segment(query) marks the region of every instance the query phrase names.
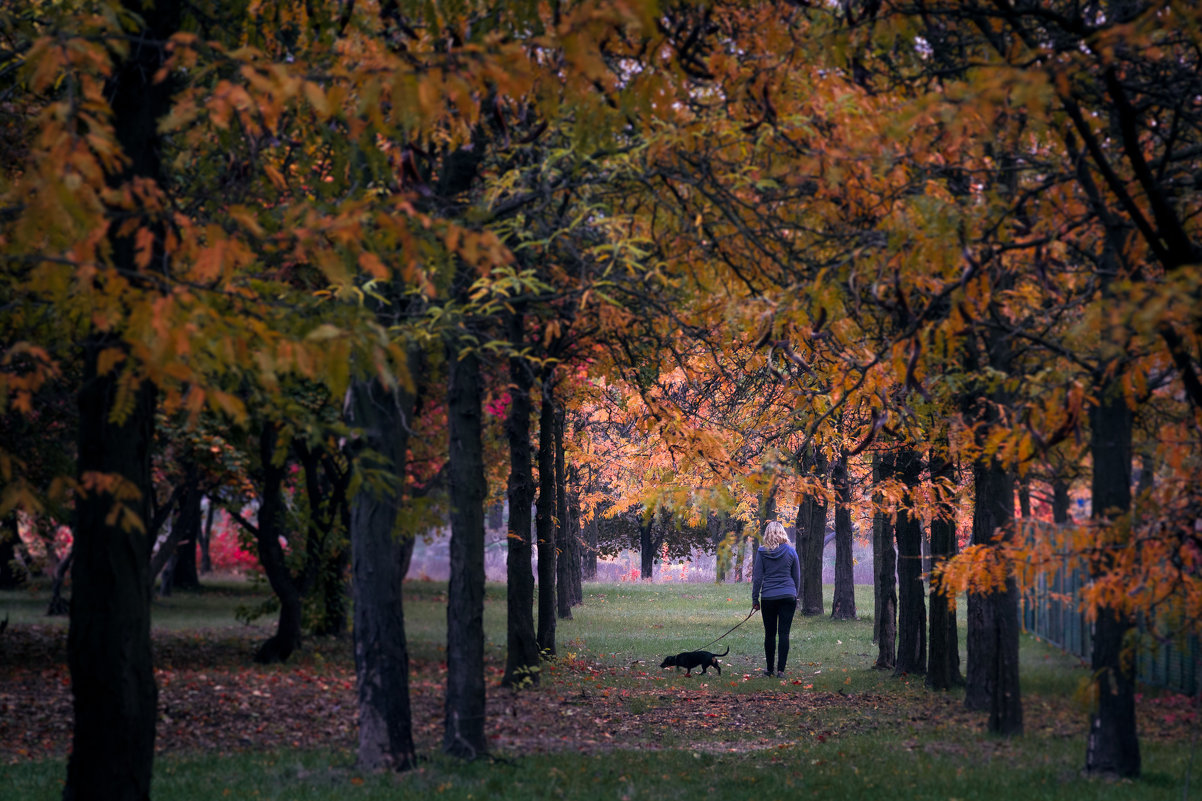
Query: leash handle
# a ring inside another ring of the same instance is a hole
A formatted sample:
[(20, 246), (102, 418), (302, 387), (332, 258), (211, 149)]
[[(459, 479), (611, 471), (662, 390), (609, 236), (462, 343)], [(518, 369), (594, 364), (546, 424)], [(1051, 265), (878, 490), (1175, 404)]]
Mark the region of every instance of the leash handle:
[(749, 620), (751, 617), (757, 610), (754, 606), (753, 607), (746, 617), (722, 635), (707, 643), (696, 650), (702, 650), (719, 641)]

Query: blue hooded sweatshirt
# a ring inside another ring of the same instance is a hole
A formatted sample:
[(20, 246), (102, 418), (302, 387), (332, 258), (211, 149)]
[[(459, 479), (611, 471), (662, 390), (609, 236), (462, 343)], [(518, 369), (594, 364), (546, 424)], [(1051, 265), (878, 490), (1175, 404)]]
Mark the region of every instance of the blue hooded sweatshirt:
[(757, 549), (753, 572), (752, 593), (753, 605), (762, 599), (768, 600), (798, 597), (801, 580), (799, 557), (793, 547), (787, 543), (783, 543), (770, 551), (761, 546)]

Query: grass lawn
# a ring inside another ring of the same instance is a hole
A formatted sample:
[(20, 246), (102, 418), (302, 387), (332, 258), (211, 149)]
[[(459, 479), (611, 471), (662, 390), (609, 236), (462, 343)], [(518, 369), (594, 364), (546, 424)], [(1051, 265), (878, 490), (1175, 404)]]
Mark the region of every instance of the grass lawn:
[[(663, 655), (698, 648), (742, 620), (751, 607), (746, 584), (586, 584), (584, 604), (557, 625), (558, 660), (546, 666), (539, 688), (514, 694), (495, 686), (505, 654), (505, 587), (489, 584), (484, 608), (493, 758), (464, 764), (438, 755), (445, 619), (445, 585), (425, 582), (407, 583), (405, 616), (412, 655), (415, 735), (423, 761), (418, 769), (401, 775), (365, 775), (355, 769), (353, 663), (347, 642), (312, 640), (289, 666), (251, 666), (249, 656), (272, 622), (265, 617), (249, 627), (234, 620), (234, 609), (257, 605), (264, 589), (242, 582), (216, 582), (203, 592), (155, 602), (154, 623), (162, 715), (153, 791), (154, 799), (574, 799), (657, 799), (665, 797), (858, 799), (876, 796), (907, 799), (1123, 799), (1202, 799), (1202, 779), (1189, 778), (1198, 710), (1188, 700), (1147, 691), (1139, 705), (1144, 776), (1136, 782), (1082, 778), (1087, 717), (1077, 691), (1086, 672), (1075, 660), (1024, 636), (1021, 655), (1026, 735), (1006, 740), (984, 734), (984, 715), (963, 711), (960, 692), (930, 693), (916, 676), (897, 677), (873, 669), (871, 587), (859, 587), (860, 620), (796, 619), (787, 677), (762, 678), (762, 626), (756, 614), (714, 647), (730, 647), (721, 675), (691, 676), (657, 669)], [(0, 800), (43, 801), (60, 796), (69, 721), (62, 658), (63, 623), (44, 619), (44, 593), (26, 590), (0, 594), (0, 616), (11, 615), (10, 631), (0, 638), (0, 745), (32, 740), (25, 728), (47, 725), (41, 746), (0, 751)], [(261, 735), (230, 739), (227, 731), (256, 725)], [(39, 649), (7, 651), (8, 643), (36, 642)], [(281, 707), (293, 722), (273, 727)]]

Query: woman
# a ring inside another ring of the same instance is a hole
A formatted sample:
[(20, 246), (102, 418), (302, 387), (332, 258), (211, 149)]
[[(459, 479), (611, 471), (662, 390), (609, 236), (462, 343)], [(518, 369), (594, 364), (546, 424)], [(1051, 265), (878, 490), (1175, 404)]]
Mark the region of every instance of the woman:
[(769, 521), (766, 526), (762, 545), (756, 550), (753, 573), (752, 591), (753, 609), (761, 609), (765, 633), (766, 676), (783, 676), (789, 649), (789, 635), (798, 600), (801, 580), (799, 559), (795, 550), (789, 543), (784, 527), (778, 521)]

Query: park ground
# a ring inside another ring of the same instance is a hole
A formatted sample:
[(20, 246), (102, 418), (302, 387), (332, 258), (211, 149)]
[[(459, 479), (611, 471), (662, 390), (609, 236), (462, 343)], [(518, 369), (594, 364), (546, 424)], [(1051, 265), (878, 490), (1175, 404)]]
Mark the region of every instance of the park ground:
[[(490, 754), (469, 765), (440, 757), (445, 659), (445, 584), (408, 582), (405, 614), (412, 658), (411, 693), (419, 769), (398, 776), (363, 774), (354, 765), (356, 700), (352, 651), (346, 640), (310, 639), (300, 656), (283, 666), (256, 666), (249, 660), (256, 644), (270, 632), (270, 617), (240, 624), (234, 612), (256, 607), (267, 594), (264, 585), (229, 579), (154, 603), (154, 645), (160, 709), (154, 791), (155, 799), (405, 799), (610, 798), (622, 801), (669, 796), (751, 798), (1058, 799), (1202, 799), (1202, 760), (1195, 759), (1199, 712), (1195, 700), (1145, 687), (1137, 708), (1145, 774), (1135, 782), (1082, 777), (1087, 725), (1086, 670), (1077, 660), (1024, 635), (1022, 646), (1025, 735), (1004, 740), (985, 733), (985, 714), (964, 711), (961, 692), (925, 691), (921, 678), (873, 670), (871, 587), (859, 587), (860, 619), (800, 618), (794, 626), (789, 670), (783, 678), (762, 677), (762, 626), (754, 616), (713, 648), (731, 647), (720, 674), (687, 675), (657, 668), (664, 655), (701, 646), (743, 619), (751, 607), (748, 588), (741, 584), (586, 584), (584, 603), (557, 626), (558, 658), (546, 666), (538, 687), (516, 692), (498, 687), (505, 654), (504, 586), (489, 584), (485, 613)], [(44, 617), (43, 587), (0, 594), (0, 612), (11, 619), (0, 639), (0, 800), (38, 801), (60, 797), (72, 719), (64, 620)]]

